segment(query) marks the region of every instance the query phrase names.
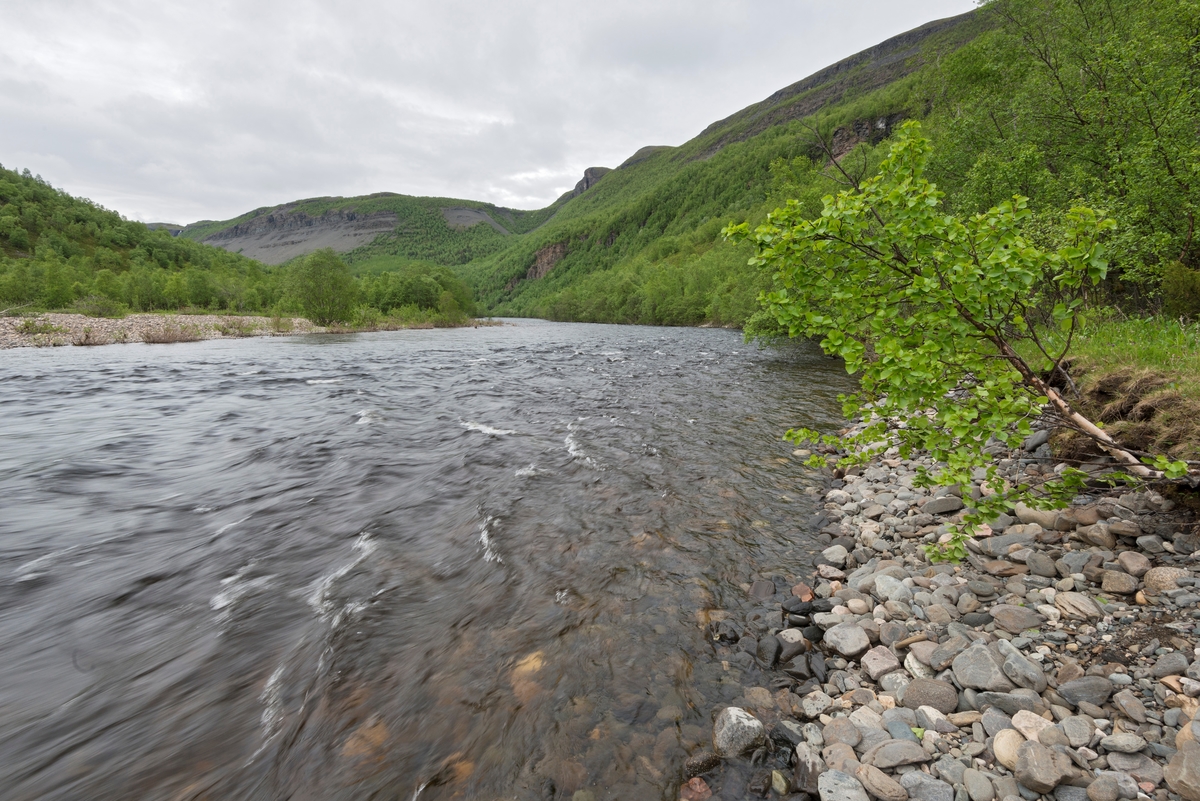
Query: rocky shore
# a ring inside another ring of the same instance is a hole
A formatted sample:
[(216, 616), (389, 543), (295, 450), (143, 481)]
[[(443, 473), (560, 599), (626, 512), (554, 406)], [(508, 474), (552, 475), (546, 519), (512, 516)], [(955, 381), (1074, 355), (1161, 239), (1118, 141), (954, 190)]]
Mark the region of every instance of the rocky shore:
[[(869, 466), (828, 482), (823, 509), (813, 522), (826, 546), (809, 569), (762, 576), (747, 588), (751, 611), (709, 624), (717, 657), (743, 693), (728, 707), (714, 709), (711, 747), (690, 757), (679, 796), (686, 801), (756, 797), (819, 798), (823, 801), (1091, 801), (1200, 799), (1200, 648), (1200, 542), (1189, 513), (1153, 491), (1102, 491), (1079, 495), (1066, 510), (1047, 512), (1019, 506), (972, 541), (966, 562), (931, 565), (920, 546), (939, 541), (981, 489), (977, 486), (932, 491), (913, 486), (920, 460), (902, 460), (891, 451)], [(998, 471), (1011, 480), (1054, 473), (1044, 431), (1037, 433), (1017, 453), (996, 453)]]
[(34, 317), (0, 317), (0, 348), (64, 346), (69, 345), (98, 345), (139, 342), (162, 343), (236, 337), (293, 335), (319, 332), (325, 330), (302, 318), (272, 318), (230, 315), (184, 315), (134, 314), (119, 319), (90, 317), (80, 314), (47, 313)]

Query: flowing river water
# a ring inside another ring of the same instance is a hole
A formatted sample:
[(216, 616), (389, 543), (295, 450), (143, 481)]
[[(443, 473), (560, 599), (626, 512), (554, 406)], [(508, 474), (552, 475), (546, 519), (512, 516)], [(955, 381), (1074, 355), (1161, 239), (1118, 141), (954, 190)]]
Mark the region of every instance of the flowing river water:
[(746, 585), (763, 576), (791, 577), (817, 547), (809, 527), (817, 481), (779, 437), (790, 426), (836, 427), (847, 376), (814, 349), (779, 352), (744, 344), (738, 332), (514, 321), (501, 327), (90, 348), (20, 349), (0, 354), (0, 799), (676, 799), (684, 759), (711, 736), (711, 711), (741, 694), (739, 671), (722, 665), (704, 628), (712, 618), (750, 608)]

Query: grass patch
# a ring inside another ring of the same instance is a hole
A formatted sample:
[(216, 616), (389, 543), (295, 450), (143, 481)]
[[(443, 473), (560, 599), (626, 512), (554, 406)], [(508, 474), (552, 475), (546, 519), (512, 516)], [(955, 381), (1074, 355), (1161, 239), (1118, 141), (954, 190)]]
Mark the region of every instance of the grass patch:
[[(1097, 421), (1124, 445), (1136, 450), (1169, 454), (1174, 458), (1200, 459), (1200, 324), (1161, 317), (1128, 318), (1107, 310), (1086, 314), (1072, 344), (1069, 369), (1078, 386), (1083, 413)], [(1085, 460), (1097, 454), (1093, 444), (1079, 435), (1058, 435), (1054, 442), (1055, 454), (1066, 460)]]
[(74, 335), (72, 339), (72, 343), (77, 346), (93, 346), (111, 344), (113, 340), (102, 334), (95, 332), (91, 326), (87, 326), (79, 333)]
[(35, 318), (27, 318), (17, 327), (17, 331), (22, 334), (31, 335), (44, 335), (60, 333), (66, 333), (65, 329), (59, 326), (53, 324), (46, 320)]
[(196, 326), (181, 324), (176, 321), (169, 321), (160, 328), (148, 330), (143, 333), (143, 342), (150, 344), (168, 344), (180, 342), (192, 342), (202, 340), (203, 336)]
[(226, 337), (251, 337), (260, 333), (260, 328), (258, 324), (239, 318), (233, 318), (215, 324), (216, 330)]

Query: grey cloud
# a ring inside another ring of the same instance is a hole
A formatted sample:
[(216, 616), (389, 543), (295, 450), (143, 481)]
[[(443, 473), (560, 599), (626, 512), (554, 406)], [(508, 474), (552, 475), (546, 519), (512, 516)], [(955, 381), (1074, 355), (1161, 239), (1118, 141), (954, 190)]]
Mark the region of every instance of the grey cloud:
[(926, 21), (971, 9), (973, 0), (862, 0), (838, 3), (809, 0), (613, 0), (603, 3), (456, 0), (338, 4), (308, 0), (164, 4), (135, 0), (0, 2), (7, 44), (0, 63), (0, 161), (9, 167), (28, 167), (57, 185), (141, 220), (225, 218), (255, 207), (316, 195), (350, 195), (381, 191), (474, 198), (528, 209), (545, 205), (574, 184), (586, 166), (614, 166), (644, 144), (680, 144), (711, 123), (844, 56)]

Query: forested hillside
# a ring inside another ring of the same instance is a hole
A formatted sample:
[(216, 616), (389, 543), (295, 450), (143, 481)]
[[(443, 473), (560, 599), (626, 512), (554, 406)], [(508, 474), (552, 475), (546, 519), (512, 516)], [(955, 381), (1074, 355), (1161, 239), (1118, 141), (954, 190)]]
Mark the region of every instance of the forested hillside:
[(174, 238), (165, 230), (153, 231), (143, 224), (125, 220), (117, 213), (53, 188), (37, 176), (0, 168), (0, 306), (54, 309), (78, 308), (108, 314), (122, 307), (137, 310), (180, 308), (255, 310), (268, 308), (279, 301), (282, 292), (279, 276), (261, 264), (241, 256), (184, 239)]

